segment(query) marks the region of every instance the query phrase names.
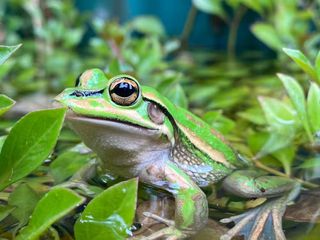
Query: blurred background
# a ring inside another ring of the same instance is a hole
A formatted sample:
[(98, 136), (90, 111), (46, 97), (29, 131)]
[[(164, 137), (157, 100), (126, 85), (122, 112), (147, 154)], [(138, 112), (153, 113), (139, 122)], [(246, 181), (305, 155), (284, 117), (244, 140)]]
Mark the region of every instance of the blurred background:
[[(122, 70), (135, 72), (142, 81), (156, 85), (165, 80), (150, 80), (149, 73), (158, 70), (177, 70), (186, 73), (186, 78), (200, 79), (193, 73), (185, 72), (195, 65), (202, 64), (208, 65), (217, 61), (216, 68), (209, 70), (219, 72), (222, 62), (257, 63), (260, 72), (267, 70), (274, 72), (277, 68), (261, 62), (272, 59), (274, 64), (285, 62), (281, 49), (287, 47), (302, 49), (309, 57), (315, 57), (319, 43), (318, 26), (319, 11), (318, 1), (288, 0), (281, 1), (267, 0), (254, 1), (248, 0), (177, 0), (173, 2), (169, 0), (154, 1), (142, 0), (93, 0), (89, 1), (79, 0), (30, 0), (3, 0), (0, 4), (0, 43), (10, 45), (23, 43), (23, 48), (18, 53), (19, 57), (15, 61), (15, 77), (8, 80), (2, 79), (1, 90), (12, 96), (35, 91), (57, 91), (72, 84), (77, 75), (87, 68), (98, 67), (108, 70), (119, 63)], [(240, 76), (249, 70), (242, 66), (232, 66), (231, 75)], [(1, 71), (1, 76), (10, 75), (11, 64), (7, 64), (6, 69)], [(222, 66), (222, 74), (226, 73), (227, 66)]]

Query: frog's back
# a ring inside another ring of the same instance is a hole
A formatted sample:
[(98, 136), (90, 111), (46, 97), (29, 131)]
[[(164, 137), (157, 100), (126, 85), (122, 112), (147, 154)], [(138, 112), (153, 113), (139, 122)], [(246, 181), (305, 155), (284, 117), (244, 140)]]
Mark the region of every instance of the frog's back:
[(179, 107), (176, 107), (178, 112), (185, 115), (186, 119), (179, 119), (175, 121), (178, 128), (177, 132), (178, 136), (173, 151), (173, 161), (197, 182), (198, 186), (206, 186), (219, 181), (226, 176), (230, 174), (233, 170), (237, 168), (237, 157), (235, 153), (225, 141), (222, 136), (215, 131), (205, 122), (188, 111)]
[(230, 146), (226, 142), (221, 135), (214, 130), (205, 122), (187, 110), (176, 106), (167, 99), (160, 95), (158, 92), (148, 88), (148, 93), (144, 97), (152, 101), (158, 102), (167, 112), (173, 123), (176, 127), (176, 134), (175, 145), (173, 151), (173, 161), (197, 182), (201, 187), (218, 181), (230, 173), (235, 169), (239, 167), (239, 161), (236, 154)]

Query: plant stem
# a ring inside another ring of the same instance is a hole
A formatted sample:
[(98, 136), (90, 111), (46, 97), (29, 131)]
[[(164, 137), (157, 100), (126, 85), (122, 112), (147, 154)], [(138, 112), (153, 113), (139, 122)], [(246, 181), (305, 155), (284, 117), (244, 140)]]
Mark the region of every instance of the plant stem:
[(32, 1), (27, 1), (24, 5), (24, 9), (27, 11), (31, 18), (34, 36), (35, 36), (36, 56), (36, 64), (38, 65), (37, 70), (38, 68), (37, 75), (40, 79), (41, 78), (45, 77), (45, 72), (43, 67), (43, 63), (46, 62), (46, 55), (48, 51), (49, 47), (48, 41), (42, 36), (38, 34), (43, 31), (44, 25), (44, 17), (42, 11), (41, 4), (41, 0), (30, 0)]
[(183, 31), (180, 38), (181, 44), (183, 49), (184, 48), (188, 45), (188, 40), (193, 28), (196, 16), (198, 11), (196, 7), (192, 4), (192, 5), (189, 11), (184, 27)]
[(235, 47), (237, 39), (237, 35), (240, 22), (247, 10), (248, 9), (244, 6), (240, 5), (239, 9), (236, 12), (234, 17), (230, 25), (230, 27), (227, 45), (227, 51), (228, 59), (230, 60), (234, 60), (235, 56)]
[(312, 145), (313, 143), (314, 145), (315, 141), (314, 137), (310, 129), (310, 127), (308, 123), (308, 122), (304, 124), (304, 127), (307, 134), (309, 140)]
[[(258, 161), (254, 161), (255, 166), (268, 172), (278, 176), (287, 177), (285, 178), (290, 178), (289, 176), (281, 172), (267, 166)], [(303, 185), (304, 186), (310, 188), (318, 188), (319, 186), (319, 185), (306, 181), (303, 180), (298, 178), (291, 178), (296, 181), (297, 181)]]

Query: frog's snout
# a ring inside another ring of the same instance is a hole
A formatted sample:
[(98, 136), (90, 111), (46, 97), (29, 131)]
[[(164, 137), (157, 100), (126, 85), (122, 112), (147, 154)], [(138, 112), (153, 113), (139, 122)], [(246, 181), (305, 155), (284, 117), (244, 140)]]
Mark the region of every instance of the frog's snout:
[(66, 106), (59, 101), (55, 99), (54, 99), (52, 103), (52, 106), (55, 108), (61, 108)]
[(53, 107), (58, 107), (56, 108), (60, 107), (58, 108), (62, 107), (66, 107), (67, 105), (65, 103), (65, 93), (63, 92), (61, 93), (55, 97), (54, 98), (52, 103)]
[(63, 92), (54, 97), (54, 101), (56, 102), (60, 102), (60, 104), (63, 99), (64, 99), (65, 93)]

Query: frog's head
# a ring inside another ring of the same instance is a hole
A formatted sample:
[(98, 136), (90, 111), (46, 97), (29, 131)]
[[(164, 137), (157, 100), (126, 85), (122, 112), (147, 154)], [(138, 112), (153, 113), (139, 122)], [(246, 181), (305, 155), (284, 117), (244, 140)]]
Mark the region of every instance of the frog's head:
[[(71, 126), (80, 136), (86, 142), (99, 138), (113, 137), (119, 141), (125, 141), (144, 139), (147, 141), (158, 141), (165, 138), (167, 142), (174, 142), (174, 132), (172, 124), (165, 111), (154, 99), (151, 101), (144, 97), (144, 91), (155, 91), (154, 89), (140, 86), (139, 82), (131, 76), (127, 75), (119, 75), (109, 79), (106, 76), (100, 69), (90, 69), (81, 74), (77, 80), (75, 88), (67, 88), (54, 99), (68, 108), (67, 121), (71, 122)], [(124, 137), (119, 140), (119, 135)]]

